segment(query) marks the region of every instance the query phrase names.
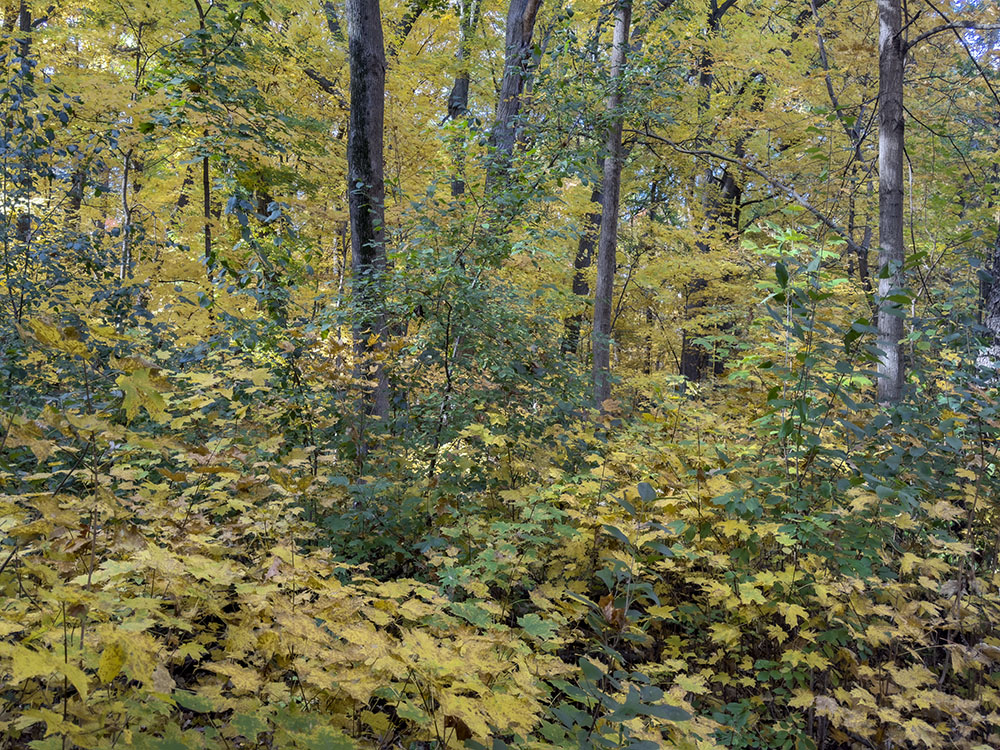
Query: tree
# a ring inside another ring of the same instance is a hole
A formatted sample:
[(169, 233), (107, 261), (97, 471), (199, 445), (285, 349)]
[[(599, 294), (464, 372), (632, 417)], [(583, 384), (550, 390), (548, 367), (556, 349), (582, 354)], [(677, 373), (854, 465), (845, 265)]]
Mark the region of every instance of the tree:
[(878, 331), (877, 346), (881, 353), (878, 365), (877, 397), (880, 403), (893, 404), (901, 398), (904, 375), (901, 344), (904, 312), (899, 300), (902, 294), (904, 250), (903, 215), (903, 159), (904, 137), (903, 100), (903, 44), (901, 36), (901, 13), (900, 0), (878, 0), (879, 30), (879, 234)]
[(521, 98), (532, 60), (532, 40), (535, 23), (542, 0), (511, 0), (508, 10), (505, 37), (505, 54), (504, 73), (501, 83), (497, 104), (495, 121), (490, 134), (491, 152), (487, 174), (487, 190), (496, 189), (498, 181), (508, 171), (517, 139), (517, 126), (521, 105)]
[(389, 410), (388, 385), (384, 369), (379, 363), (371, 364), (370, 360), (383, 348), (386, 331), (383, 280), (386, 269), (384, 202), (383, 134), (386, 61), (378, 0), (347, 0), (347, 16), (350, 74), (350, 116), (348, 142), (348, 186), (352, 247), (352, 266), (354, 290), (359, 317), (355, 330), (355, 350), (361, 366), (371, 366), (375, 385), (369, 389), (367, 409), (374, 416), (385, 418)]
[(632, 9), (631, 0), (619, 0), (616, 8), (609, 84), (610, 88), (606, 109), (610, 119), (606, 141), (607, 151), (603, 169), (601, 231), (598, 245), (597, 276), (594, 300), (593, 347), (593, 361), (592, 374), (594, 403), (599, 408), (611, 396), (610, 350), (612, 326), (614, 276), (616, 271), (619, 205), (623, 156), (622, 137), (623, 117), (622, 113), (623, 91)]

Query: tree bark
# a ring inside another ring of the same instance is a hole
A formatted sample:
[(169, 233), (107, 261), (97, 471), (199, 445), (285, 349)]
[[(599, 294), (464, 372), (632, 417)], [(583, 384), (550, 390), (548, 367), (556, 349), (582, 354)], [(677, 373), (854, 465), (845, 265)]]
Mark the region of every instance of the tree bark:
[(904, 137), (903, 102), (903, 49), (901, 35), (901, 13), (900, 0), (878, 0), (879, 28), (879, 236), (878, 332), (877, 345), (881, 353), (877, 369), (878, 373), (877, 398), (881, 404), (894, 404), (901, 398), (904, 375), (901, 342), (903, 334), (904, 308), (888, 297), (900, 294), (904, 283), (902, 269), (904, 257), (903, 190), (903, 159)]
[[(594, 208), (587, 214), (574, 259), (574, 273), (571, 292), (579, 298), (580, 303), (589, 298), (591, 291), (587, 277), (587, 273), (593, 262), (593, 257), (602, 225), (603, 195), (600, 187), (596, 187), (591, 193), (591, 202)], [(585, 312), (578, 312), (567, 318), (565, 325), (566, 329), (561, 348), (564, 353), (576, 354), (579, 347), (580, 334)]]
[[(470, 83), (469, 60), (471, 39), (479, 20), (482, 3), (481, 0), (463, 0), (460, 5), (460, 36), (459, 47), (457, 51), (458, 69), (448, 100), (448, 118), (452, 120), (465, 119), (468, 112)], [(465, 193), (465, 182), (463, 178), (465, 145), (464, 141), (456, 147), (455, 158), (455, 172), (451, 180), (451, 192), (453, 197), (459, 197)]]
[(599, 409), (611, 395), (610, 351), (613, 303), (613, 285), (616, 266), (620, 187), (623, 157), (622, 138), (622, 84), (626, 63), (632, 9), (631, 0), (619, 0), (615, 13), (610, 81), (611, 89), (607, 104), (611, 120), (607, 135), (607, 154), (604, 161), (602, 192), (603, 196), (600, 237), (598, 247), (597, 274), (594, 302), (593, 345), (593, 395), (595, 404)]
[(375, 385), (368, 390), (366, 408), (371, 415), (385, 419), (389, 411), (388, 386), (384, 370), (380, 364), (371, 362), (374, 355), (383, 347), (386, 330), (383, 281), (386, 265), (384, 218), (384, 182), (383, 143), (385, 76), (386, 62), (379, 4), (378, 0), (347, 0), (347, 19), (350, 69), (350, 112), (348, 146), (348, 186), (352, 249), (352, 268), (355, 299), (360, 311), (354, 334), (356, 355), (361, 366), (370, 366)]
[(989, 335), (988, 344), (977, 356), (977, 365), (982, 368), (1000, 368), (1000, 224), (997, 224), (993, 246), (988, 251), (985, 267), (986, 277), (980, 277), (980, 322)]
[(490, 135), (491, 156), (487, 172), (487, 190), (492, 189), (509, 168), (517, 136), (517, 122), (527, 73), (532, 61), (532, 39), (535, 22), (542, 0), (511, 0), (507, 16), (505, 66), (497, 107), (495, 122)]
[(212, 219), (211, 206), (211, 187), (209, 158), (206, 154), (202, 159), (202, 187), (203, 209), (204, 258), (208, 275), (211, 281), (215, 261), (212, 244), (211, 223)]

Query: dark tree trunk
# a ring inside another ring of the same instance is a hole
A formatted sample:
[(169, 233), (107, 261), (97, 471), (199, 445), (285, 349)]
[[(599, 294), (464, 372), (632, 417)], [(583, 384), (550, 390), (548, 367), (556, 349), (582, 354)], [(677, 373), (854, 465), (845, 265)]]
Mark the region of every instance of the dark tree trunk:
[(517, 126), (523, 92), (528, 71), (532, 63), (532, 39), (535, 22), (542, 0), (511, 0), (507, 16), (505, 66), (497, 106), (495, 122), (490, 135), (491, 156), (487, 173), (487, 188), (491, 189), (508, 170), (518, 135)]
[(607, 104), (607, 110), (612, 119), (607, 134), (607, 154), (605, 158), (602, 190), (603, 196), (600, 239), (598, 245), (597, 274), (594, 302), (593, 345), (593, 393), (595, 405), (599, 408), (611, 395), (610, 351), (613, 307), (613, 287), (616, 264), (620, 186), (623, 157), (622, 138), (622, 84), (626, 63), (632, 9), (631, 0), (619, 0), (616, 10), (611, 63), (611, 92)]
[[(587, 277), (588, 272), (593, 262), (593, 256), (601, 230), (603, 199), (601, 188), (597, 187), (592, 191), (591, 202), (595, 209), (587, 214), (574, 259), (574, 274), (572, 284), (572, 291), (581, 304), (588, 300), (591, 292)], [(561, 348), (564, 353), (576, 354), (579, 346), (581, 328), (585, 317), (585, 312), (576, 312), (567, 319), (565, 325), (566, 329)]]
[(383, 140), (386, 59), (378, 0), (347, 0), (347, 13), (350, 71), (350, 112), (348, 146), (348, 186), (352, 247), (352, 268), (355, 299), (360, 312), (355, 331), (355, 349), (360, 365), (371, 368), (368, 379), (376, 382), (367, 395), (367, 410), (374, 416), (386, 418), (389, 412), (388, 387), (384, 369), (372, 360), (377, 351), (383, 348), (386, 331), (383, 282), (386, 265), (384, 218), (384, 185)]
[(900, 0), (878, 0), (879, 32), (879, 242), (878, 336), (877, 345), (881, 353), (878, 369), (877, 396), (879, 403), (892, 404), (900, 401), (904, 376), (901, 345), (904, 308), (888, 297), (902, 293), (904, 252), (903, 197), (903, 158), (904, 136), (903, 101), (903, 55)]
[(18, 29), (22, 34), (20, 41), (20, 54), (23, 59), (27, 59), (30, 54), (31, 39), (30, 35), (31, 29), (31, 12), (25, 0), (20, 1), (18, 15)]
[(86, 171), (83, 165), (79, 164), (74, 170), (71, 176), (71, 180), (66, 212), (67, 226), (74, 231), (78, 231), (80, 227), (80, 215), (86, 183)]
[[(696, 241), (696, 246), (700, 253), (711, 252), (711, 237), (722, 231), (725, 243), (732, 245), (738, 244), (742, 189), (734, 173), (727, 169), (720, 179), (707, 178), (708, 186), (704, 196), (705, 222), (704, 236)], [(691, 321), (704, 310), (708, 301), (704, 298), (708, 283), (703, 277), (690, 280), (685, 289), (685, 317), (688, 323), (682, 331), (680, 363), (680, 374), (693, 381), (700, 381), (711, 371), (718, 375), (722, 372), (724, 363), (697, 340), (705, 333), (691, 325)], [(736, 150), (739, 156), (743, 148), (738, 146)]]
[(215, 262), (213, 251), (211, 225), (212, 218), (211, 205), (211, 189), (209, 157), (205, 155), (202, 159), (203, 224), (204, 240), (204, 259), (210, 280)]
[[(481, 0), (464, 0), (460, 5), (460, 40), (457, 55), (459, 69), (448, 99), (448, 117), (452, 120), (465, 119), (468, 113), (470, 84), (469, 60), (471, 40), (480, 17)], [(463, 178), (465, 145), (464, 141), (457, 145), (455, 153), (455, 172), (451, 181), (451, 192), (453, 197), (462, 196), (465, 191), (465, 182)]]

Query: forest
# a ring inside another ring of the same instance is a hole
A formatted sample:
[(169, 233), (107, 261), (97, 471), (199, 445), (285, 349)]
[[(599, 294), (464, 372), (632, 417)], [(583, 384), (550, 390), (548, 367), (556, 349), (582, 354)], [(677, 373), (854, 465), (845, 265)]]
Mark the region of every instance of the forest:
[(0, 1), (0, 750), (344, 750), (748, 749), (769, 750), (1000, 749), (1000, 12), (995, 0), (61, 0)]

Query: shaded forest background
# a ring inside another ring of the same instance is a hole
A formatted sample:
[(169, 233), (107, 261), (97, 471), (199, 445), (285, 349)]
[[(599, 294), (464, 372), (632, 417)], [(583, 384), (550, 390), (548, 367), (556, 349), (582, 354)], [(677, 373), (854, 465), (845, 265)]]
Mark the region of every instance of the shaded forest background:
[(3, 5), (0, 98), (0, 748), (780, 748), (992, 748), (1000, 746), (1000, 608), (997, 374), (1000, 334), (1000, 17), (989, 0), (620, 0), (609, 4), (544, 0), (328, 0), (90, 0), (72, 5), (9, 0)]

